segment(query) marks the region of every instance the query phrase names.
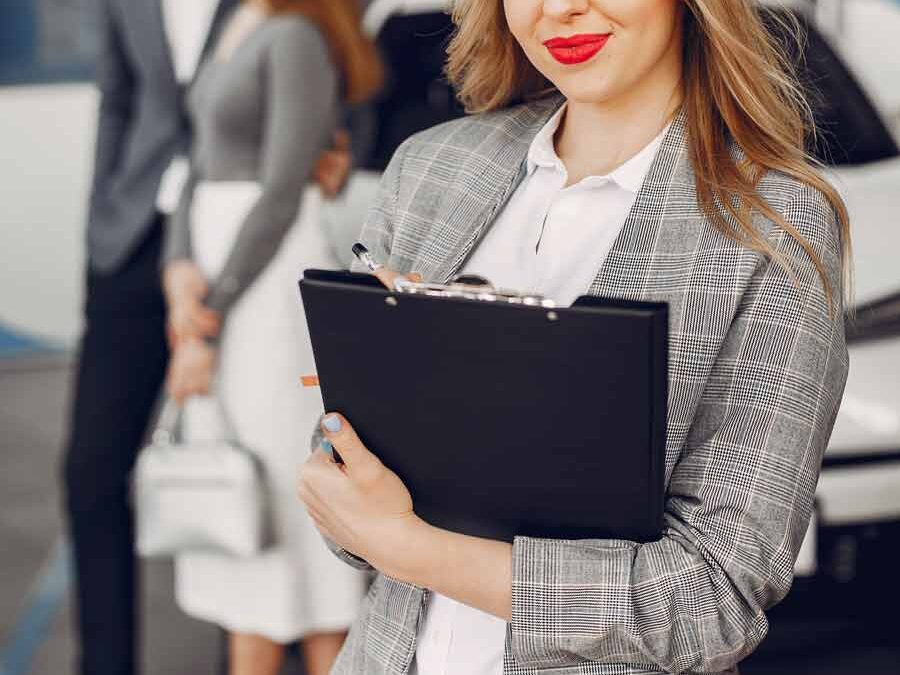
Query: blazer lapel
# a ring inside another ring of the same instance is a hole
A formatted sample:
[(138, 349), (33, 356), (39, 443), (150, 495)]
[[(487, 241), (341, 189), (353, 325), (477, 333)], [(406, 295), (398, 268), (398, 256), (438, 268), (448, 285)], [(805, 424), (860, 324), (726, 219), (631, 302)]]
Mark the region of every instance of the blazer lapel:
[(624, 225), (589, 290), (589, 294), (632, 300), (647, 300), (648, 284), (660, 259), (666, 256), (666, 239), (660, 236), (662, 231), (661, 224), (666, 214), (672, 192), (683, 186), (693, 191), (693, 173), (688, 169), (685, 115), (683, 109), (675, 117), (651, 166)]
[(157, 61), (163, 65), (166, 72), (165, 76), (173, 88), (177, 89), (177, 84), (173, 57), (167, 36), (163, 5), (162, 0), (153, 0), (149, 2), (135, 2), (131, 3), (133, 9), (146, 13), (143, 21), (139, 23), (135, 22), (135, 25), (147, 27), (137, 32), (148, 36), (149, 45)]
[(524, 176), (525, 162), (532, 140), (563, 102), (562, 96), (556, 96), (519, 108), (515, 115), (500, 117), (496, 127), (485, 139), (480, 150), (464, 169), (463, 185), (456, 191), (457, 197), (440, 210), (449, 214), (441, 227), (436, 228), (419, 251), (412, 267), (426, 279), (447, 283), (459, 271), (477, 241), (485, 232)]

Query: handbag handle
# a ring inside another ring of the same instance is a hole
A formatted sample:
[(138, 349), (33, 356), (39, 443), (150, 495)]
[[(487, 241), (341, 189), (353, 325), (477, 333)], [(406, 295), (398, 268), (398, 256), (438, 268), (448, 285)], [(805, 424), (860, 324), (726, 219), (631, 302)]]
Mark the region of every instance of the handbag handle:
[[(172, 446), (175, 441), (177, 427), (182, 417), (184, 408), (173, 398), (166, 396), (151, 437), (153, 446)], [(225, 440), (239, 446), (239, 440), (234, 427), (219, 396), (212, 394), (216, 402), (224, 431)]]
[(182, 408), (173, 398), (166, 396), (161, 410), (156, 422), (156, 425), (151, 437), (153, 446), (170, 446), (174, 443), (175, 430), (180, 420), (182, 412)]

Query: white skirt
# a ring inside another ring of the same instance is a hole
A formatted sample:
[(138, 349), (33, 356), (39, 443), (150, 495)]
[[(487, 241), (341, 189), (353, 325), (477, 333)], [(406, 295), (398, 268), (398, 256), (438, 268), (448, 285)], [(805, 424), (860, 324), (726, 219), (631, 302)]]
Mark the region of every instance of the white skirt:
[[(279, 643), (288, 643), (311, 633), (347, 630), (355, 618), (365, 591), (365, 575), (342, 563), (329, 552), (295, 493), (299, 465), (308, 457), (310, 435), (323, 411), (319, 389), (303, 389), (300, 376), (316, 373), (297, 283), (304, 268), (335, 268), (340, 267), (318, 218), (321, 199), (317, 188), (307, 188), (298, 217), (272, 261), (231, 310), (224, 327), (219, 350), (217, 394), (241, 442), (261, 458), (270, 492), (277, 544), (256, 557), (244, 559), (212, 554), (184, 554), (176, 560), (176, 598), (186, 613), (217, 624), (231, 632), (260, 635)], [(197, 186), (192, 205), (191, 237), (195, 260), (211, 280), (220, 273), (244, 219), (260, 194), (259, 185), (251, 182), (205, 182)], [(209, 397), (189, 400), (184, 415), (185, 436), (192, 439), (220, 437), (222, 429), (217, 407)]]

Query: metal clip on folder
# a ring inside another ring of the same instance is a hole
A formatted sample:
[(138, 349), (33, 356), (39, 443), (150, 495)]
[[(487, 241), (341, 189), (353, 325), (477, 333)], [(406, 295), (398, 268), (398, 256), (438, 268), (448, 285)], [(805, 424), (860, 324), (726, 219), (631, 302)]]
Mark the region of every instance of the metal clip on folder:
[(426, 283), (401, 280), (396, 285), (395, 292), (416, 295), (423, 295), (431, 297), (454, 298), (479, 301), (548, 308), (556, 308), (556, 303), (537, 294), (524, 294), (513, 291), (497, 289), (485, 278), (474, 275), (463, 275), (457, 277), (449, 284)]
[[(513, 291), (497, 289), (486, 278), (476, 275), (459, 275), (448, 284), (417, 282), (401, 277), (394, 282), (394, 292), (440, 298), (452, 298), (555, 309), (556, 303), (536, 294), (525, 294)], [(352, 250), (357, 259), (364, 264), (371, 274), (375, 274), (384, 267), (382, 263), (374, 258), (365, 245), (357, 242)]]

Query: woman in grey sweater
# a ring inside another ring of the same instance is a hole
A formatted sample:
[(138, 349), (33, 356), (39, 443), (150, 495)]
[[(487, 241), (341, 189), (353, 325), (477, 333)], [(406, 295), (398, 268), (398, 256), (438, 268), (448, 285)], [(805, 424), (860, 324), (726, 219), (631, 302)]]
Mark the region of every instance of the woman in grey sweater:
[[(174, 351), (168, 385), (170, 395), (185, 403), (185, 433), (193, 439), (216, 437), (223, 432), (222, 410), (242, 443), (260, 455), (271, 495), (277, 538), (276, 546), (249, 560), (210, 554), (183, 554), (177, 561), (177, 598), (183, 609), (194, 616), (217, 623), (231, 633), (231, 672), (236, 675), (278, 673), (283, 644), (303, 638), (309, 675), (326, 673), (357, 610), (365, 584), (361, 575), (348, 571), (330, 556), (293, 495), (300, 449), (322, 411), (318, 393), (300, 391), (299, 377), (315, 369), (295, 286), (302, 268), (339, 266), (318, 220), (319, 188), (309, 186), (320, 157), (330, 145), (345, 102), (359, 102), (376, 91), (381, 75), (375, 50), (361, 32), (356, 0), (246, 0), (232, 16), (216, 47), (214, 55), (200, 70), (188, 98), (196, 136), (190, 177), (168, 235), (164, 273)], [(208, 396), (213, 370), (217, 373), (214, 404)]]

